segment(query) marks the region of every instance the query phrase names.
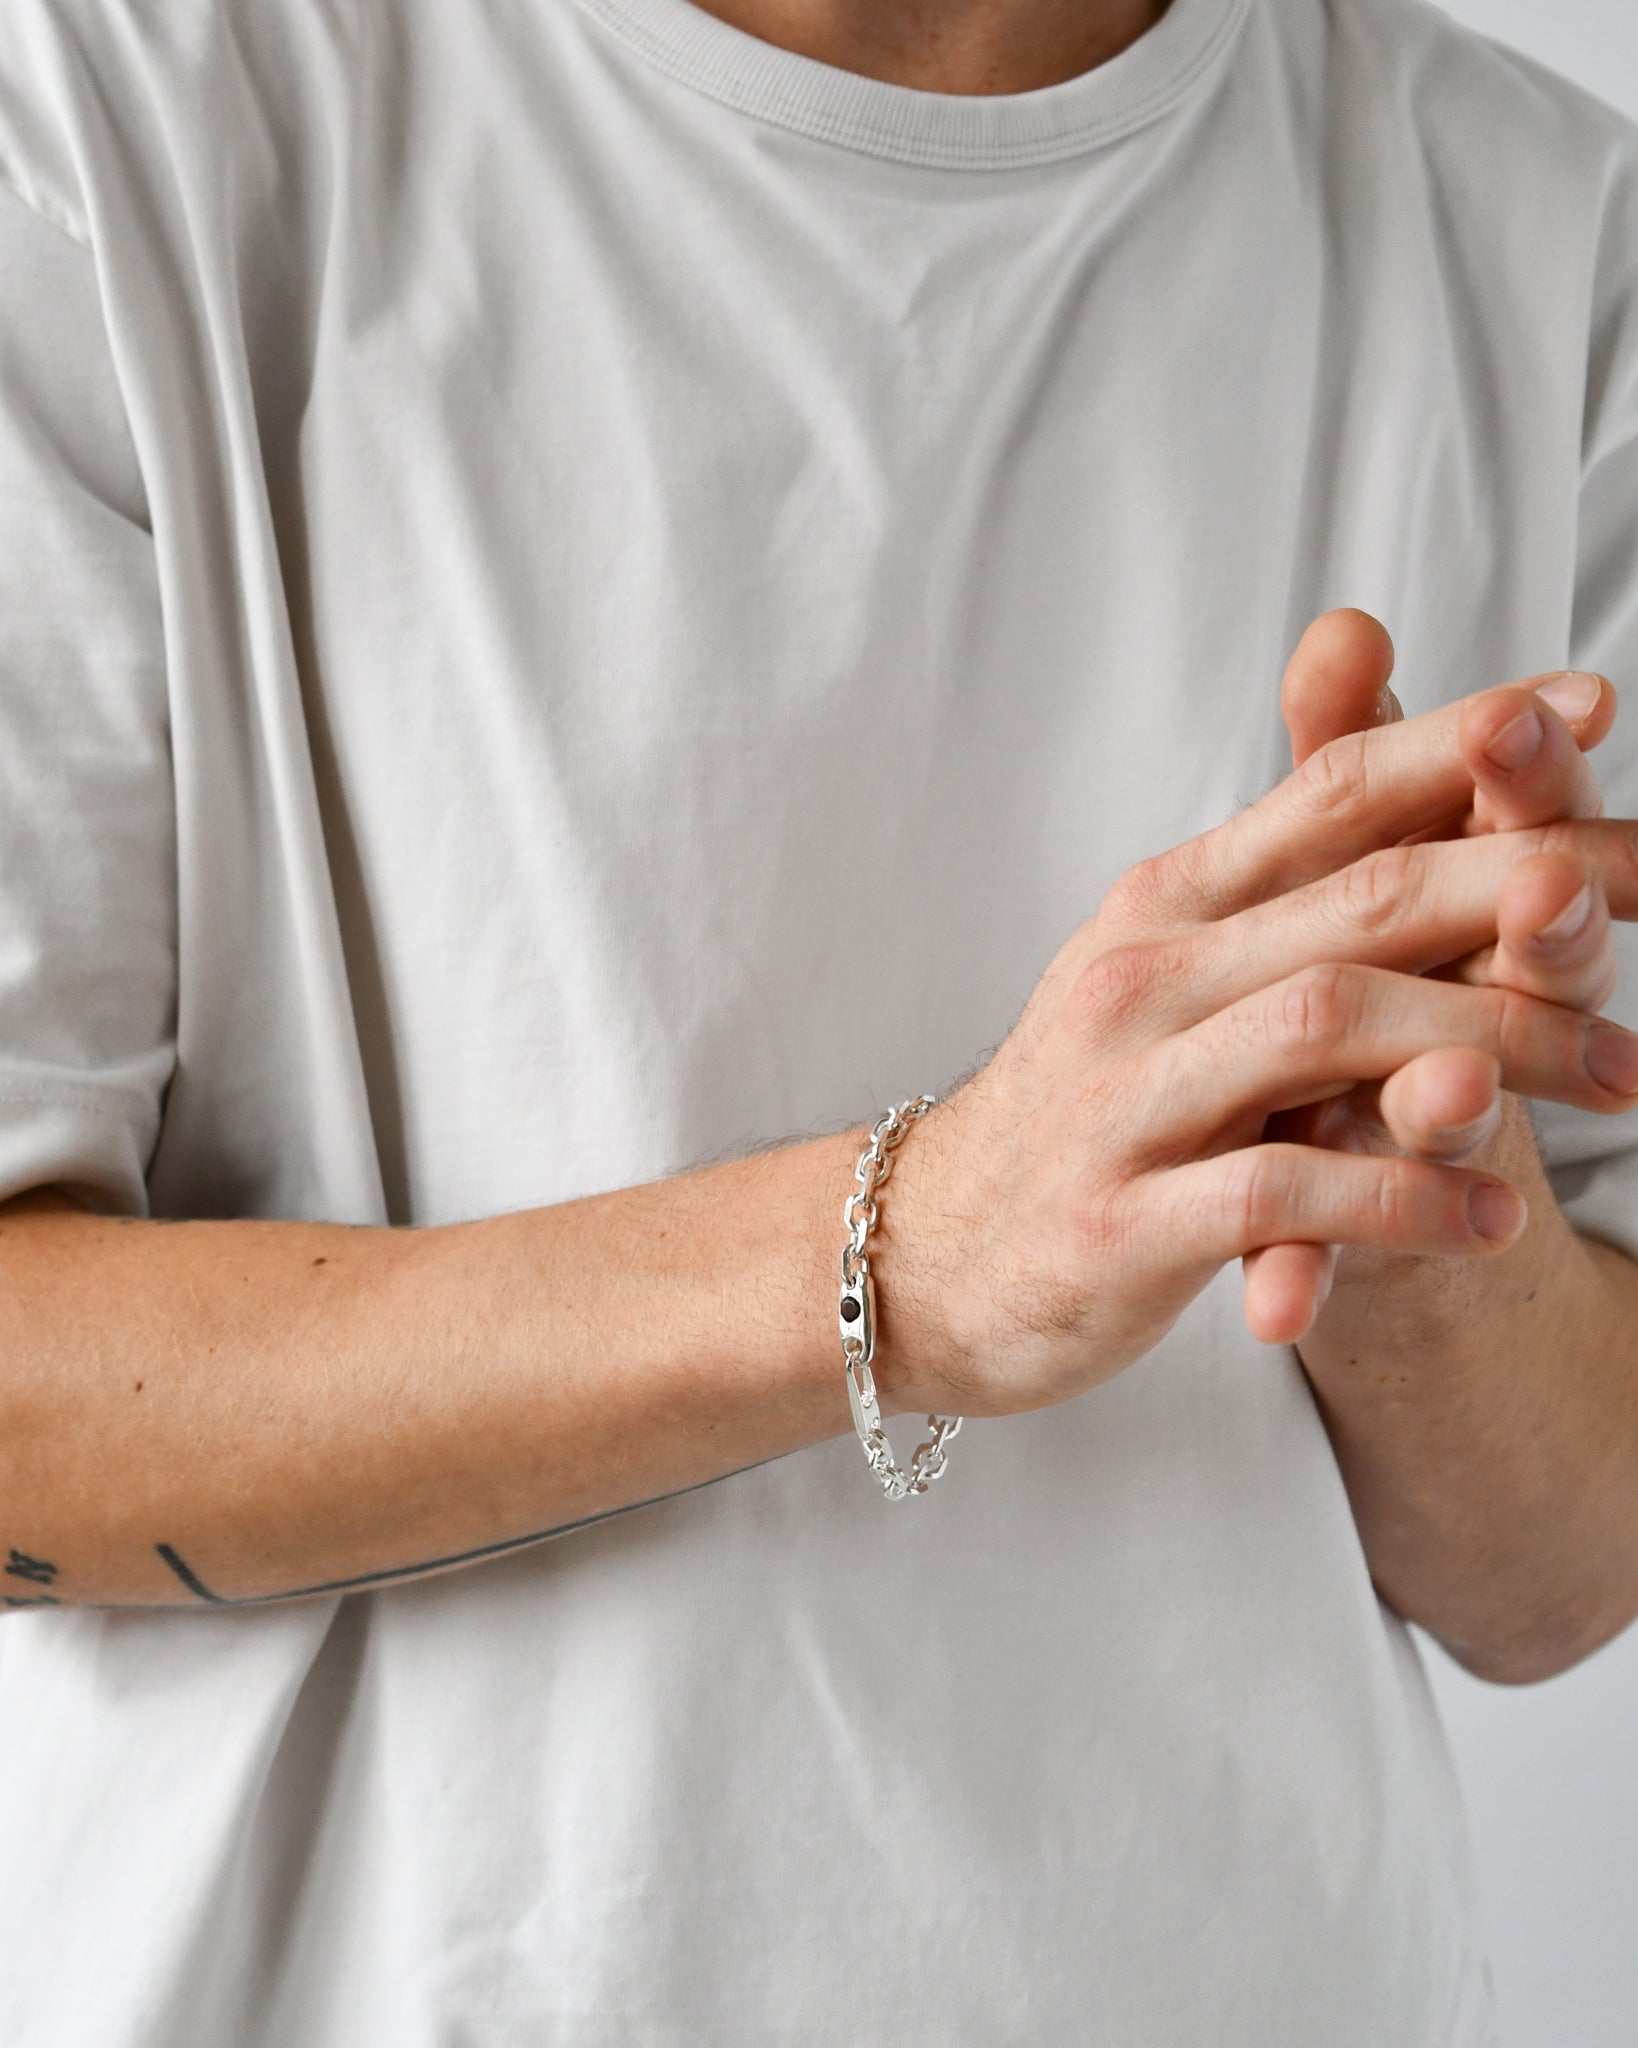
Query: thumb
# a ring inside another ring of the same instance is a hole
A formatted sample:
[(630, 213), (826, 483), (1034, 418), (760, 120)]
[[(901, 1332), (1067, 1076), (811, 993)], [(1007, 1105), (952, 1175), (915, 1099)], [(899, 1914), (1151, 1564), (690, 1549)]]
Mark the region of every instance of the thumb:
[(1394, 649), (1387, 631), (1374, 617), (1358, 609), (1342, 608), (1318, 616), (1306, 630), (1288, 664), (1281, 690), (1281, 710), (1291, 743), (1295, 768), (1331, 739), (1395, 721), (1403, 715), (1388, 685), (1394, 664)]

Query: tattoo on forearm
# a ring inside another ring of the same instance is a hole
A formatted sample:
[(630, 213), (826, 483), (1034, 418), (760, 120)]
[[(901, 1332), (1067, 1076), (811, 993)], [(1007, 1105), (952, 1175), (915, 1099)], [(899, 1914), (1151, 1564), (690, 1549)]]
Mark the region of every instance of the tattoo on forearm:
[(7, 1575), (42, 1585), (50, 1586), (57, 1574), (57, 1567), (54, 1563), (33, 1557), (13, 1547), (9, 1552), (9, 1558), (4, 1570)]
[[(198, 1601), (217, 1607), (243, 1607), (326, 1594), (343, 1594), (388, 1585), (510, 1553), (664, 1501), (677, 1499), (738, 1474), (725, 1474), (697, 1484), (540, 1531), (462, 1552), (360, 1575), (311, 1584), (276, 1593), (245, 1596), (223, 1595), (212, 1590), (170, 1543), (158, 1543), (154, 1548), (165, 1565)], [(755, 1464), (741, 1470), (756, 1470)]]
[[(53, 1562), (37, 1558), (11, 1547), (6, 1565), (2, 1569), (5, 1575), (42, 1588), (49, 1588), (55, 1581), (58, 1568)], [(47, 1590), (30, 1595), (15, 1595), (8, 1592), (2, 1596), (5, 1607), (13, 1609), (62, 1605), (57, 1596)]]

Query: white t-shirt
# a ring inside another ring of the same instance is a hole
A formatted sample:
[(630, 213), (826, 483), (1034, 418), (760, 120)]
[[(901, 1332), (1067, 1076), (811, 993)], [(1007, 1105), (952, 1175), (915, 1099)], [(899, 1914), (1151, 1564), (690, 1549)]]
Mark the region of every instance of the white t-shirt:
[[(1408, 711), (1575, 659), (1638, 687), (1638, 136), (1601, 106), (1412, 0), (1184, 0), (1113, 63), (1051, 90), (986, 101), (906, 92), (775, 51), (671, 0), (5, 0), (0, 55), (0, 1192), (70, 1181), (132, 1211), (434, 1224), (616, 1188), (946, 1085), (1007, 1031), (1045, 962), (1127, 863), (1220, 821), (1284, 771), (1278, 676), (1308, 619), (1346, 601), (1390, 625)], [(940, 1489), (888, 1507), (850, 1435), (455, 1575), (342, 1597), (224, 1611), (21, 1613), (0, 1626), (0, 2038), (11, 2048), (1066, 2048), (1481, 2048), (1494, 2031), (1462, 1824), (1416, 1652), (1374, 1593), (1326, 1437), (1295, 1356), (1249, 1340), (1231, 1267), (1141, 1365), (1062, 1409), (970, 1426)], [(1541, 1117), (1558, 1185), (1581, 1227), (1638, 1252), (1638, 1158), (1630, 1125), (1559, 1111)], [(1638, 706), (1600, 756), (1613, 809), (1638, 812)]]

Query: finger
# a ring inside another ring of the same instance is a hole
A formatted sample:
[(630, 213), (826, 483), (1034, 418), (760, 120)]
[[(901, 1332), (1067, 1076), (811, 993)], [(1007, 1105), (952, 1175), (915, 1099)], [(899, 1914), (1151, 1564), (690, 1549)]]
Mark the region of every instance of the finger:
[(1388, 686), (1395, 662), (1391, 638), (1379, 621), (1361, 611), (1345, 607), (1319, 616), (1305, 631), (1285, 671), (1281, 692), (1281, 711), (1291, 743), (1294, 767), (1299, 767), (1323, 745), (1339, 737), (1391, 722), (1399, 709)]
[(1506, 1181), (1467, 1169), (1407, 1158), (1373, 1158), (1300, 1146), (1260, 1144), (1176, 1166), (1153, 1178), (1157, 1226), (1196, 1247), (1212, 1269), (1267, 1246), (1299, 1243), (1344, 1245), (1423, 1256), (1471, 1256), (1495, 1252), (1515, 1240), (1526, 1220), (1526, 1202)]
[(1560, 817), (1597, 818), (1604, 810), (1597, 780), (1578, 743), (1586, 733), (1612, 722), (1615, 692), (1602, 676), (1571, 673), (1546, 679), (1535, 685), (1492, 691), (1463, 705), (1459, 731), (1459, 747), (1473, 774), (1475, 793), (1470, 830), (1497, 831), (1529, 827)]
[(1319, 747), (1273, 791), (1223, 824), (1137, 866), (1119, 878), (1101, 914), (1116, 937), (1128, 931), (1145, 935), (1224, 918), (1336, 872), (1367, 854), (1450, 826), (1468, 813), (1474, 798), (1474, 769), (1462, 750), (1461, 733), (1471, 705), (1496, 695), (1516, 705), (1520, 691), (1510, 686), (1420, 716), (1338, 736)]
[(1471, 1047), (1453, 1046), (1429, 1051), (1406, 1063), (1381, 1084), (1377, 1106), (1389, 1140), (1411, 1156), (1455, 1162), (1468, 1159), (1490, 1141), (1499, 1125), (1503, 1101), (1501, 1064), (1493, 1055)]
[(1306, 1335), (1330, 1295), (1340, 1248), (1331, 1244), (1283, 1243), (1246, 1254), (1242, 1262), (1244, 1278), (1244, 1315), (1248, 1331), (1260, 1341), (1271, 1344), (1293, 1344)]
[(1610, 1023), (1524, 995), (1408, 976), (1355, 965), (1329, 963), (1300, 971), (1151, 1048), (1139, 1062), (1144, 1096), (1163, 1106), (1155, 1121), (1153, 1165), (1187, 1157), (1275, 1113), (1343, 1094), (1362, 1081), (1383, 1081), (1413, 1060), (1441, 1048), (1466, 1047), (1495, 1061), (1501, 1084), (1515, 1093), (1616, 1114), (1638, 1101), (1638, 1036)]
[(1375, 1157), (1398, 1151), (1414, 1156), (1456, 1162), (1469, 1160), (1496, 1134), (1504, 1103), (1500, 1062), (1491, 1054), (1469, 1047), (1449, 1046), (1422, 1053), (1382, 1081), (1368, 1081), (1319, 1105), (1270, 1119), (1266, 1134)]
[[(1159, 962), (1141, 1020), (1146, 1033), (1158, 1023), (1179, 1026), (1201, 1020), (1263, 986), (1317, 963), (1348, 960), (1423, 976), (1497, 943), (1497, 920), (1506, 880), (1514, 866), (1542, 855), (1567, 856), (1600, 885), (1611, 916), (1638, 921), (1638, 839), (1629, 820), (1569, 821), (1513, 832), (1379, 849), (1331, 875), (1155, 949)], [(1187, 950), (1187, 973), (1171, 972), (1167, 956), (1181, 945)], [(1116, 979), (1118, 963), (1093, 961), (1086, 971)], [(1537, 885), (1529, 880), (1523, 893), (1534, 904)]]
[[(1246, 1255), (1242, 1262), (1246, 1282), (1245, 1311), (1248, 1326), (1262, 1342), (1292, 1343), (1305, 1334), (1330, 1294), (1339, 1248), (1333, 1245), (1287, 1244), (1270, 1246)], [(1271, 1115), (1262, 1120), (1262, 1142), (1326, 1143), (1326, 1125), (1334, 1112), (1343, 1112), (1351, 1124), (1353, 1104), (1378, 1084), (1368, 1083), (1329, 1099)]]
[[(1533, 693), (1499, 693), (1475, 703), (1476, 716), (1459, 730), (1459, 744), (1474, 774), (1474, 813), (1468, 829), (1501, 830), (1565, 816), (1596, 817), (1603, 811), (1597, 784), (1576, 743), (1595, 745), (1610, 728), (1613, 692), (1601, 677), (1570, 673), (1546, 678)], [(1500, 1062), (1479, 1051), (1457, 1048), (1424, 1054), (1388, 1078), (1286, 1118), (1288, 1123), (1354, 1105), (1346, 1124), (1363, 1131), (1358, 1105), (1369, 1095), (1380, 1141), (1428, 1158), (1462, 1158), (1486, 1144), (1501, 1119)], [(1296, 768), (1333, 738), (1400, 720), (1404, 714), (1388, 684), (1395, 660), (1386, 629), (1364, 612), (1342, 611), (1324, 615), (1307, 630), (1285, 673), (1281, 703)], [(1293, 1343), (1306, 1334), (1330, 1293), (1338, 1247), (1287, 1243), (1249, 1254), (1245, 1260), (1245, 1319), (1252, 1334), (1267, 1343)], [(1532, 968), (1545, 947), (1547, 973), (1512, 973), (1508, 956), (1497, 967), (1502, 983), (1591, 1010), (1603, 1006), (1614, 985), (1605, 913), (1602, 946), (1594, 930), (1573, 939), (1570, 930), (1525, 933)], [(1536, 921), (1545, 928), (1564, 908), (1557, 903)], [(1547, 700), (1548, 714), (1536, 717), (1538, 697)]]
[(1617, 975), (1610, 916), (1601, 878), (1567, 854), (1546, 854), (1522, 860), (1504, 876), (1497, 903), (1497, 942), (1440, 971), (1442, 976), (1476, 985), (1509, 988), (1589, 1013), (1604, 1008), (1615, 990)]
[(1300, 1107), (1272, 1114), (1264, 1119), (1263, 1140), (1301, 1142), (1329, 1149), (1380, 1155), (1397, 1150), (1379, 1111), (1383, 1080), (1362, 1080), (1345, 1089)]

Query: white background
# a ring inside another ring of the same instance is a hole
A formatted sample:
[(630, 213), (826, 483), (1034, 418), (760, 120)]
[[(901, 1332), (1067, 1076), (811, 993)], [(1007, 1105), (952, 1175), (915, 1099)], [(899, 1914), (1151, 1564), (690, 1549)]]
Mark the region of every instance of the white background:
[[(1427, 1657), (1451, 1732), (1472, 1815), (1503, 2013), (1505, 2048), (1638, 2048), (1638, 1635), (1637, 1629), (1579, 1669), (1545, 1686), (1509, 1691), (1480, 1686), (1432, 1651)], [(1638, 120), (1638, 0), (1445, 0), (1448, 12), (1565, 73)], [(1638, 677), (1614, 679), (1638, 697)]]

